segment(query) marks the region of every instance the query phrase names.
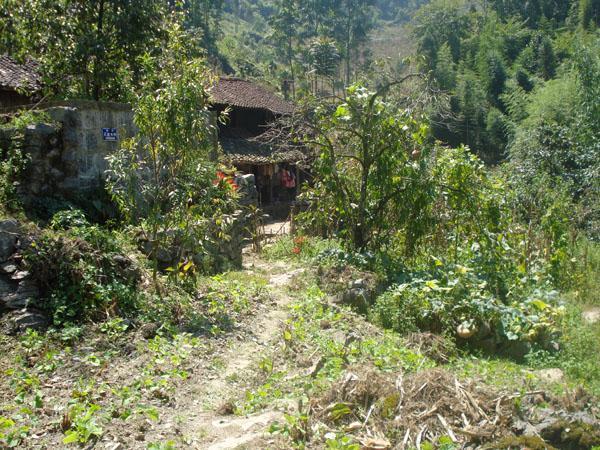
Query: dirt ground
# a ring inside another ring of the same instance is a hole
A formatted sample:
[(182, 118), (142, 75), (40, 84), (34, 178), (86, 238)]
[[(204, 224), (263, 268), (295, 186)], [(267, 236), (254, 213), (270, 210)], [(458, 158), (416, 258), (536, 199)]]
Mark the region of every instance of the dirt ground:
[[(102, 428), (99, 439), (91, 439), (81, 448), (114, 450), (133, 449), (167, 450), (172, 449), (290, 449), (293, 439), (306, 440), (306, 448), (348, 448), (335, 436), (348, 435), (364, 449), (421, 448), (445, 435), (458, 448), (480, 448), (519, 433), (534, 433), (533, 441), (508, 440), (491, 448), (554, 448), (541, 443), (539, 436), (544, 433), (556, 440), (572, 436), (572, 421), (582, 419), (587, 422), (581, 446), (570, 441), (560, 448), (581, 448), (599, 438), (596, 401), (578, 390), (561, 399), (531, 385), (529, 375), (523, 377), (523, 384), (491, 387), (479, 380), (459, 378), (444, 366), (455, 353), (442, 338), (425, 333), (393, 338), (355, 313), (326, 302), (325, 298), (303, 305), (307, 277), (319, 272), (283, 261), (269, 262), (248, 252), (241, 275), (266, 279), (265, 292), (250, 305), (250, 314), (240, 316), (228, 332), (195, 340), (189, 337), (154, 348), (141, 329), (112, 340), (109, 335), (96, 333), (60, 357), (63, 363), (44, 372), (39, 351), (32, 350), (29, 366), (37, 368), (38, 380), (17, 373), (6, 358), (0, 358), (0, 370), (7, 375), (0, 385), (0, 407), (7, 415), (21, 384), (25, 399), (33, 383), (41, 399), (33, 425), (16, 448), (33, 449), (57, 449), (78, 447), (64, 444), (67, 413), (75, 402), (100, 405), (105, 416), (97, 422)], [(307, 415), (299, 423), (282, 428), (291, 415)], [(543, 426), (558, 417), (563, 421), (558, 429)], [(93, 427), (83, 416), (81, 430)], [(540, 383), (556, 383), (539, 375)], [(14, 341), (2, 342), (10, 348)], [(99, 362), (89, 355), (99, 355)], [(274, 425), (280, 432), (272, 434)]]

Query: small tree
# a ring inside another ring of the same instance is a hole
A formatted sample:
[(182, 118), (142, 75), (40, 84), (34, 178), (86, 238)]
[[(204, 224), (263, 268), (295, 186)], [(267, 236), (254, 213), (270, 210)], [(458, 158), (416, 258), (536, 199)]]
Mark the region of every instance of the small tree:
[(212, 184), (215, 177), (215, 166), (209, 160), (209, 156), (215, 145), (215, 123), (213, 114), (209, 109), (209, 90), (213, 81), (202, 59), (189, 57), (195, 51), (186, 47), (184, 37), (177, 24), (173, 24), (169, 45), (160, 59), (146, 57), (146, 70), (149, 75), (137, 99), (134, 120), (139, 130), (138, 135), (124, 144), (121, 150), (110, 156), (109, 190), (126, 219), (133, 223), (139, 223), (149, 236), (155, 279), (158, 265), (157, 256), (160, 249), (165, 247), (175, 231), (180, 241), (186, 241), (202, 234), (204, 217), (212, 217), (230, 209), (230, 196), (226, 188)]
[(305, 194), (312, 207), (299, 218), (304, 223), (322, 231), (337, 234), (348, 242), (352, 248), (360, 251), (380, 249), (396, 237), (402, 237), (406, 249), (410, 252), (425, 230), (428, 218), (428, 208), (432, 200), (432, 193), (423, 156), (424, 142), (428, 129), (410, 116), (408, 112), (400, 110), (382, 99), (383, 91), (372, 92), (357, 84), (349, 88), (345, 101), (332, 111), (326, 107), (319, 108), (304, 142), (317, 148), (320, 154), (314, 166), (315, 184)]
[(339, 59), (339, 54), (333, 40), (326, 38), (320, 38), (313, 41), (309, 48), (309, 52), (311, 72), (315, 74), (315, 88), (314, 92), (318, 97), (318, 77), (321, 77), (330, 80), (333, 87), (333, 80), (338, 71)]

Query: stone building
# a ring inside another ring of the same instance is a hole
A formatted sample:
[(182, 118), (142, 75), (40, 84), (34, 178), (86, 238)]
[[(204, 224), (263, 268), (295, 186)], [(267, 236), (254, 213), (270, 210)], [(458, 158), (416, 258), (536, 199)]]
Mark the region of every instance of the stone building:
[(28, 60), (21, 64), (16, 61), (12, 58), (6, 55), (0, 55), (0, 108), (12, 107), (22, 105), (29, 104), (39, 99), (42, 86), (41, 77), (38, 71), (38, 64), (32, 60)]

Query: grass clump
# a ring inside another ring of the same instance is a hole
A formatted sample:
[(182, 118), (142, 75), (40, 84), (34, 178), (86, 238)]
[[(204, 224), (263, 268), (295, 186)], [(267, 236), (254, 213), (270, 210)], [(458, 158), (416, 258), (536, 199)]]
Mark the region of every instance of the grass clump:
[(326, 251), (335, 251), (341, 249), (340, 243), (335, 240), (299, 235), (297, 236), (285, 236), (277, 240), (271, 244), (264, 247), (264, 255), (266, 259), (271, 260), (309, 261)]

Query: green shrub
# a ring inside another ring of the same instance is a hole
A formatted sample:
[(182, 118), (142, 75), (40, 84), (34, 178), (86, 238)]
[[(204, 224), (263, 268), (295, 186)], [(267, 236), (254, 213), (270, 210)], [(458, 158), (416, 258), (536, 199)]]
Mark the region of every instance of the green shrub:
[(30, 272), (41, 289), (42, 299), (37, 305), (51, 314), (55, 325), (63, 325), (94, 318), (128, 314), (136, 309), (139, 298), (136, 287), (139, 274), (128, 259), (118, 255), (119, 247), (110, 233), (95, 226), (75, 228), (68, 232), (45, 231), (35, 239), (26, 252), (25, 259)]
[(562, 333), (559, 342), (559, 352), (549, 352), (545, 350), (536, 350), (527, 355), (527, 360), (530, 365), (537, 368), (561, 368), (570, 379), (583, 383), (586, 388), (595, 395), (600, 395), (600, 366), (598, 362), (598, 355), (600, 351), (600, 323), (590, 324), (582, 323), (582, 310), (579, 306), (569, 305), (559, 325)]
[(62, 210), (55, 213), (50, 221), (50, 227), (55, 230), (66, 230), (72, 228), (77, 228), (84, 227), (90, 225), (83, 211), (76, 209), (69, 209), (67, 210)]
[(534, 285), (520, 286), (515, 284), (511, 293), (504, 301), (496, 296), (485, 279), (478, 275), (475, 270), (461, 265), (443, 266), (440, 261), (438, 268), (430, 272), (412, 276), (407, 281), (393, 286), (376, 300), (371, 316), (383, 326), (404, 333), (420, 330), (456, 335), (459, 327), (479, 339), (492, 339), (495, 344), (505, 343), (509, 341), (548, 342), (556, 338), (557, 320), (563, 311), (556, 298), (556, 292), (543, 289), (536, 289)]

